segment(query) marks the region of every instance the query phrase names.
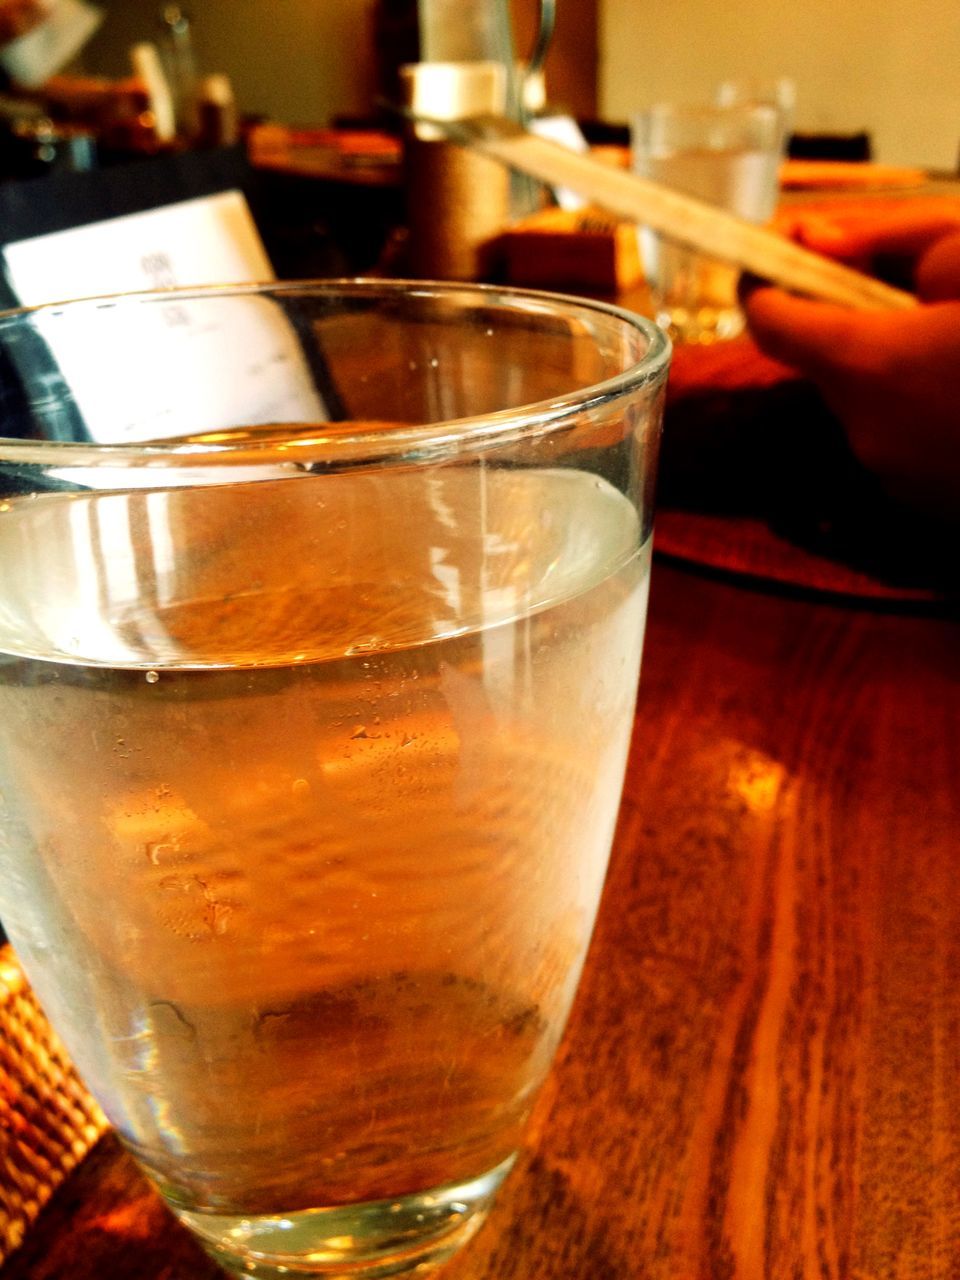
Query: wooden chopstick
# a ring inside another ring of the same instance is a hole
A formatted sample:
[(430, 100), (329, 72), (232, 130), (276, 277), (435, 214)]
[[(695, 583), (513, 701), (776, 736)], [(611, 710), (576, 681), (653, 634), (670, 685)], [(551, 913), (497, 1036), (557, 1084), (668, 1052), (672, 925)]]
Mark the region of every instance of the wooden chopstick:
[(613, 214), (641, 223), (693, 249), (728, 262), (756, 276), (809, 297), (861, 309), (905, 310), (918, 305), (914, 296), (808, 250), (771, 231), (653, 181), (597, 161), (532, 134), (502, 117), (483, 116), (453, 121), (415, 119), (460, 144), (471, 147), (549, 185), (568, 187)]

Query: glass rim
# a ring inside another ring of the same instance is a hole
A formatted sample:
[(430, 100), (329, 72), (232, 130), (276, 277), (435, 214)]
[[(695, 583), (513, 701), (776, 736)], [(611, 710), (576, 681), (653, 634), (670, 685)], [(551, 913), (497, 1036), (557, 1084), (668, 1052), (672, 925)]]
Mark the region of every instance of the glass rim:
[(658, 116), (670, 116), (685, 119), (730, 119), (739, 116), (758, 116), (764, 118), (775, 118), (779, 115), (777, 106), (771, 102), (761, 101), (738, 101), (727, 104), (719, 103), (676, 103), (664, 101), (654, 103), (634, 113), (634, 120), (640, 120)]
[(501, 410), (426, 423), (373, 424), (365, 430), (339, 432), (337, 423), (319, 424), (317, 433), (303, 433), (304, 424), (290, 424), (291, 434), (229, 442), (176, 437), (132, 444), (30, 439), (0, 435), (0, 462), (22, 465), (188, 467), (250, 465), (278, 461), (312, 466), (405, 461), (420, 462), (484, 450), (561, 431), (584, 413), (598, 411), (666, 378), (672, 347), (669, 337), (653, 320), (608, 302), (561, 293), (506, 285), (377, 278), (363, 276), (189, 287), (113, 294), (0, 310), (0, 335), (35, 316), (112, 309), (121, 306), (167, 304), (214, 298), (248, 297), (377, 296), (469, 297), (478, 301), (522, 303), (527, 314), (561, 315), (572, 310), (618, 323), (647, 341), (642, 357), (615, 375), (563, 395)]

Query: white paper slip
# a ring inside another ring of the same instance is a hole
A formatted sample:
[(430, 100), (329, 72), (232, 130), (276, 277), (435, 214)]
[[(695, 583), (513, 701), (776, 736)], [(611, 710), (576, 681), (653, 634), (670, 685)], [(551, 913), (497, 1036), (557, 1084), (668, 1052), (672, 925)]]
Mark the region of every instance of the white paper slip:
[[(35, 319), (62, 386), (68, 390), (83, 426), (79, 436), (100, 443), (131, 443), (274, 423), (316, 423), (326, 416), (298, 334), (279, 303), (261, 295), (236, 300), (215, 295), (201, 300), (103, 304), (93, 314), (85, 307), (40, 311)], [(271, 281), (275, 276), (242, 193), (227, 192), (13, 243), (3, 249), (8, 279), (20, 302), (30, 306), (79, 298), (212, 284), (235, 284)], [(24, 377), (37, 376), (25, 367)]]
[[(530, 122), (529, 129), (534, 135), (551, 140), (578, 154), (588, 154), (589, 146), (579, 126), (572, 117), (563, 115), (551, 116), (534, 117)], [(587, 206), (588, 202), (581, 194), (567, 187), (557, 186), (553, 190), (558, 205), (563, 209), (577, 211)]]
[(131, 443), (277, 423), (316, 423), (324, 417), (297, 335), (277, 301), (253, 295), (239, 300), (216, 296), (185, 302), (138, 304), (121, 302), (92, 316), (84, 309), (38, 313), (37, 324), (79, 411), (91, 439), (99, 443)]
[(48, 14), (41, 24), (0, 49), (0, 64), (15, 83), (27, 88), (36, 88), (71, 61), (99, 27), (105, 15), (102, 10), (81, 0), (53, 0), (48, 6)]
[(3, 246), (9, 284), (22, 305), (30, 306), (85, 297), (158, 288), (270, 281), (275, 275), (244, 197), (240, 191), (229, 191), (26, 239)]

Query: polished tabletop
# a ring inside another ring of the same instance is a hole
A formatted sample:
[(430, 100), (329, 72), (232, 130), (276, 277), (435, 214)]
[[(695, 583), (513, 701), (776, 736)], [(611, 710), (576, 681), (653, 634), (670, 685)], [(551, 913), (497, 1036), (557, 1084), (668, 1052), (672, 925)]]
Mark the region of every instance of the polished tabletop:
[[(537, 1107), (521, 1157), (478, 1236), (442, 1274), (450, 1280), (706, 1280), (802, 1277), (835, 1280), (938, 1280), (960, 1269), (960, 660), (960, 624), (945, 614), (772, 589), (744, 578), (734, 581), (663, 561), (656, 563), (634, 740), (609, 878), (584, 979), (558, 1060)], [(1, 1280), (198, 1280), (219, 1275), (108, 1135), (67, 1180), (3, 1270)]]

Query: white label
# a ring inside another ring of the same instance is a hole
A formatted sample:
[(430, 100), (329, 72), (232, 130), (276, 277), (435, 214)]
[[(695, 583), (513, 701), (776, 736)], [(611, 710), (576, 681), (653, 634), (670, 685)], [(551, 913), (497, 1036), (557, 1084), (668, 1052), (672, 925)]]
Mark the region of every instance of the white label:
[[(268, 298), (254, 296), (241, 300), (214, 297), (192, 302), (105, 305), (92, 316), (86, 307), (38, 313), (37, 324), (74, 398), (91, 438), (98, 443), (134, 442), (269, 423), (314, 423), (325, 416), (298, 338), (280, 305)], [(271, 280), (273, 272), (241, 192), (227, 192), (14, 243), (4, 249), (10, 283), (23, 305), (134, 291)]]
[(26, 88), (38, 87), (73, 58), (101, 24), (104, 15), (102, 10), (81, 0), (55, 0), (47, 4), (48, 14), (39, 25), (6, 45), (0, 53), (0, 64), (16, 83)]

